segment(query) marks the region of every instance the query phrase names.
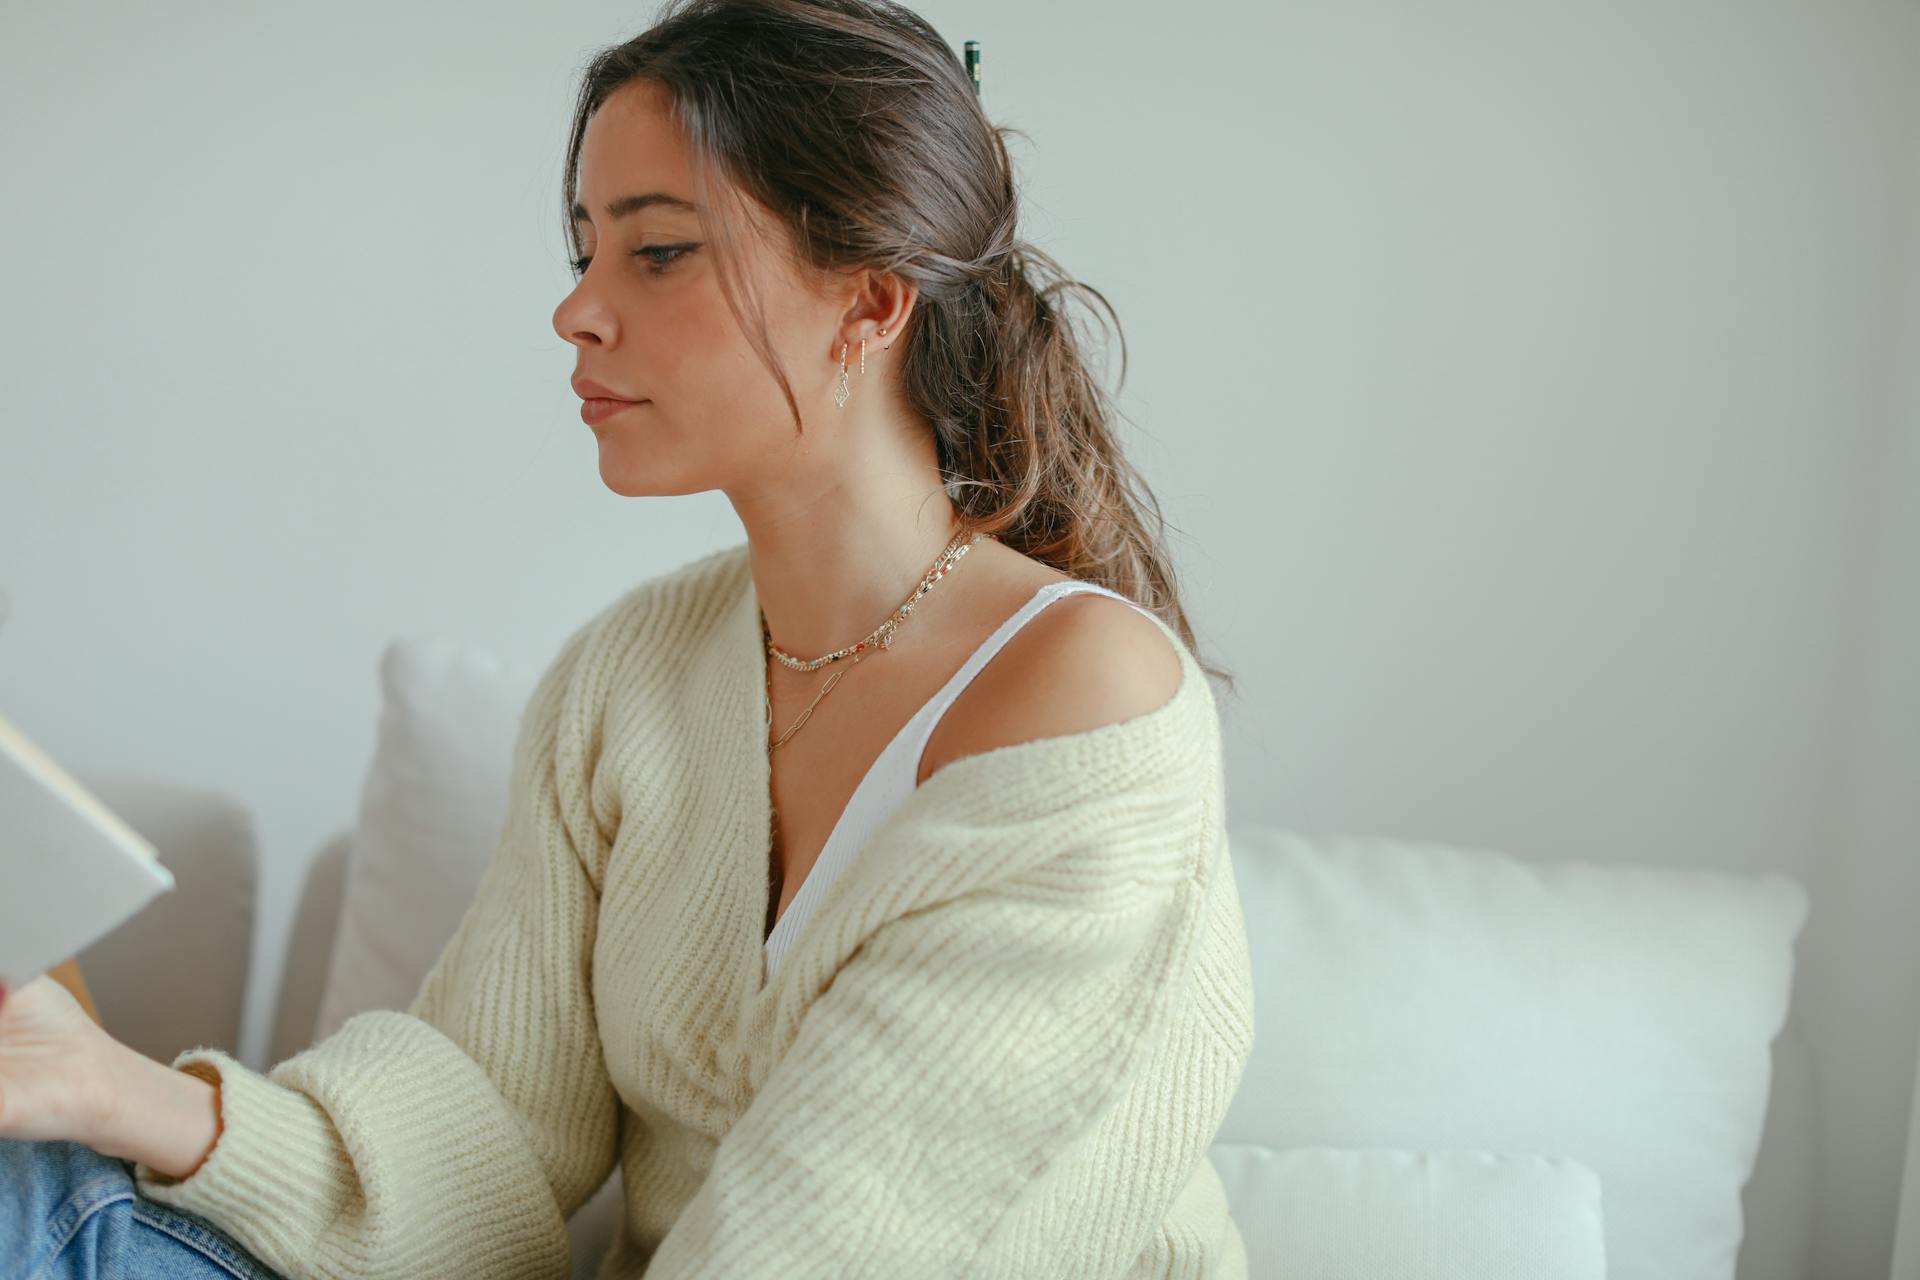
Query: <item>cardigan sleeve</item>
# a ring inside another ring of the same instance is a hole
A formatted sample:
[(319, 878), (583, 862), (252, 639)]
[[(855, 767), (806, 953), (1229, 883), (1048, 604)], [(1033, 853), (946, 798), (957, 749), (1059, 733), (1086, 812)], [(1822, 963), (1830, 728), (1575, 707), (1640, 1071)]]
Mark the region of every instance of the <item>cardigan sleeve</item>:
[[(868, 933), (805, 1012), (791, 1043), (716, 1149), (707, 1176), (649, 1261), (648, 1280), (843, 1280), (1024, 1274), (1014, 1256), (1024, 1242), (1008, 1238), (1025, 1196), (1038, 1195), (1050, 1165), (1088, 1138), (1125, 1094), (1162, 1033), (1195, 951), (1202, 893), (1190, 860), (1192, 799), (1133, 804), (1124, 848), (1084, 840), (931, 905), (907, 910)], [(1145, 1241), (1158, 1215), (1118, 1207), (1137, 1198), (1117, 1196), (1087, 1213), (1106, 1217), (1103, 1227)], [(1169, 1133), (1143, 1135), (1146, 1144), (1178, 1141), (1191, 1118), (1173, 1101), (1157, 1110)], [(1119, 1164), (1096, 1171), (1102, 1183), (1133, 1176)], [(1025, 833), (1014, 827), (1001, 844), (1019, 844)]]
[(535, 687), (516, 733), (506, 818), (473, 900), (407, 1010), (359, 1012), (325, 1040), (260, 1074), (221, 1050), (203, 1047), (182, 1052), (171, 1065), (216, 1079), (221, 1130), (208, 1157), (184, 1180), (135, 1163), (136, 1188), (143, 1196), (202, 1215), (234, 1236), (261, 1261), (288, 1278), (565, 1277), (570, 1265), (566, 1220), (610, 1174), (616, 1158), (620, 1104), (605, 1069), (589, 983), (599, 893), (582, 860), (599, 838), (589, 810), (578, 743), (590, 737), (576, 721), (596, 713), (578, 697), (586, 627), (573, 633)]

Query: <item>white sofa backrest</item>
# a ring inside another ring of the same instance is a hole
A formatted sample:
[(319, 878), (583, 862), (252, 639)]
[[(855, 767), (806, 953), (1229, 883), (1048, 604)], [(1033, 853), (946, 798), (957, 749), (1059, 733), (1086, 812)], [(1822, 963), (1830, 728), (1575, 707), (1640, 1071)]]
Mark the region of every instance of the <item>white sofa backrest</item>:
[(1787, 1015), (1795, 942), (1808, 912), (1807, 894), (1794, 880), (1689, 869), (1524, 861), (1502, 853), (1407, 841), (1306, 835), (1243, 825), (1230, 834), (1257, 977), (1254, 1056), (1220, 1137), (1281, 1147), (1471, 1148), (1576, 1159), (1597, 1171), (1605, 1193), (1608, 1265), (1614, 1280), (1733, 1280), (1743, 1232), (1742, 1190), (1752, 1172), (1768, 1107), (1773, 1043)]

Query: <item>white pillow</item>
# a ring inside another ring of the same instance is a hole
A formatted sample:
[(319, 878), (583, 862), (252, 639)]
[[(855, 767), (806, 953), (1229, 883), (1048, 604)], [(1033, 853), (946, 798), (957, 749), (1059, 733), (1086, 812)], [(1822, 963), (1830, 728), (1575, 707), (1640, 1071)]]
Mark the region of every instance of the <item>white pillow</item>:
[(340, 914), (315, 1030), (314, 1041), (327, 1037), (356, 1012), (374, 1008), (405, 1009), (471, 903), (505, 821), (514, 738), (542, 668), (510, 664), (478, 649), (437, 638), (401, 638), (389, 643), (380, 660), (382, 700), (377, 743), (351, 836)]
[(1235, 827), (1229, 840), (1248, 927), (1257, 999), (1253, 1054), (1218, 1139), (1280, 1147), (1477, 1149), (1575, 1159), (1597, 1172), (1605, 1191), (1606, 1252), (1614, 1280), (1732, 1280), (1742, 1233), (1741, 1190), (1753, 1168), (1768, 1100), (1771, 1043), (1787, 1015), (1795, 942), (1809, 908), (1804, 888), (1787, 877), (1639, 866), (1525, 862), (1497, 852), (1344, 837), (1319, 842), (1272, 827)]
[(1256, 1144), (1215, 1143), (1209, 1155), (1227, 1190), (1232, 1215), (1247, 1247), (1249, 1276), (1265, 1280), (1607, 1280), (1601, 1185), (1593, 1170), (1574, 1160), (1481, 1151), (1346, 1150), (1326, 1147), (1277, 1150)]

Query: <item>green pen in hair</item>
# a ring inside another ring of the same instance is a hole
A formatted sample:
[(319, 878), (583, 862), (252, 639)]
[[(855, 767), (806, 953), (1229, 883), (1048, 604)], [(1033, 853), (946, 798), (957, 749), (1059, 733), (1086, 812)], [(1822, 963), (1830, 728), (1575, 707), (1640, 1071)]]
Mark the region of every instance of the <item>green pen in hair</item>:
[(963, 46), (966, 73), (972, 84), (975, 94), (979, 97), (981, 84), (980, 63), (980, 42), (976, 40), (966, 40)]

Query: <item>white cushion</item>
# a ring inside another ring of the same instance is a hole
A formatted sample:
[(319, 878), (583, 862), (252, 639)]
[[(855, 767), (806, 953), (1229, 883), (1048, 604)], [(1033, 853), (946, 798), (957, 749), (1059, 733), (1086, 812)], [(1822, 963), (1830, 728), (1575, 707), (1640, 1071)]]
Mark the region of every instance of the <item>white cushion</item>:
[(504, 825), (514, 737), (541, 669), (508, 663), (480, 650), (438, 638), (404, 637), (389, 643), (379, 663), (382, 700), (377, 743), (352, 831), (341, 909), (314, 1038), (326, 1038), (353, 1014), (370, 1008), (405, 1009), (469, 906)]
[(1607, 1280), (1601, 1185), (1593, 1171), (1575, 1160), (1477, 1151), (1350, 1150), (1325, 1147), (1277, 1150), (1256, 1144), (1215, 1143), (1210, 1153), (1248, 1252), (1248, 1275), (1268, 1280)]
[(1752, 1170), (1768, 1100), (1771, 1043), (1787, 1015), (1795, 942), (1808, 908), (1805, 889), (1787, 877), (1639, 866), (1525, 862), (1493, 851), (1346, 837), (1317, 841), (1276, 828), (1239, 826), (1229, 837), (1252, 949), (1257, 1006), (1254, 1053), (1218, 1138), (1277, 1147), (1478, 1149), (1575, 1159), (1597, 1173), (1605, 1190), (1606, 1252), (1614, 1280), (1732, 1280), (1742, 1229), (1740, 1190)]

